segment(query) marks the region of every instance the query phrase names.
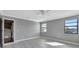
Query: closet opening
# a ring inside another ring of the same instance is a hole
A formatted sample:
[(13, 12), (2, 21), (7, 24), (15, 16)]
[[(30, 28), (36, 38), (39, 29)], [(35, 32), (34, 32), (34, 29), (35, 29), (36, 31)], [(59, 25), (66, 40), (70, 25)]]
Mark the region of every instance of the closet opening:
[(14, 27), (14, 25), (13, 27), (14, 21), (12, 20), (4, 20), (4, 43), (7, 43), (14, 42), (14, 36), (13, 34), (14, 30), (13, 32)]
[(2, 43), (2, 18), (0, 18), (0, 46), (1, 48), (3, 44)]

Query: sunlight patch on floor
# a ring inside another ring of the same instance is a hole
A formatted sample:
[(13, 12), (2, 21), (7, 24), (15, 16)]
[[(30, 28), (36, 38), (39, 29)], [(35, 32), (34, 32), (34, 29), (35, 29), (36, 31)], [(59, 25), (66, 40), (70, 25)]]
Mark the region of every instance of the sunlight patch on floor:
[(46, 44), (48, 44), (52, 46), (60, 46), (64, 45), (64, 44), (57, 42), (46, 42)]

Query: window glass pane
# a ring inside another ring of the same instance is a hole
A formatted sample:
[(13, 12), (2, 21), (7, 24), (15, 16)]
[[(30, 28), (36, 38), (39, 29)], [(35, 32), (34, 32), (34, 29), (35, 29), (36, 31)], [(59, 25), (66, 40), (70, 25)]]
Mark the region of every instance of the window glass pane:
[(67, 23), (69, 24), (65, 24), (65, 26), (77, 26), (77, 23)]
[(41, 25), (43, 26), (41, 27), (47, 27), (47, 24), (45, 23)]
[(77, 19), (68, 19), (70, 20), (65, 20), (66, 25), (68, 23), (77, 23)]
[(77, 29), (77, 27), (65, 27), (65, 29)]
[(43, 23), (41, 27), (41, 31), (43, 32), (47, 32), (47, 24), (45, 23)]
[(77, 34), (77, 27), (65, 27), (65, 33), (70, 34)]
[(46, 28), (42, 28), (42, 32), (47, 32), (47, 29)]
[(71, 19), (69, 20), (65, 20), (65, 33), (70, 34), (77, 34), (78, 32), (77, 19)]
[(47, 29), (44, 29), (43, 32), (47, 32)]

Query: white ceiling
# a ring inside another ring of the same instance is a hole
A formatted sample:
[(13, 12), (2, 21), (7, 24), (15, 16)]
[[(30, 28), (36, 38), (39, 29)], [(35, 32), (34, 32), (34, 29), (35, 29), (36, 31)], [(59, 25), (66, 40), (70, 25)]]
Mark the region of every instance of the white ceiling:
[(28, 20), (39, 22), (46, 21), (53, 20), (65, 17), (67, 17), (75, 15), (79, 15), (79, 10), (49, 10), (48, 13), (43, 14), (45, 15), (41, 15), (41, 12), (38, 10), (4, 10), (0, 11), (2, 14), (2, 15), (14, 17), (23, 19)]

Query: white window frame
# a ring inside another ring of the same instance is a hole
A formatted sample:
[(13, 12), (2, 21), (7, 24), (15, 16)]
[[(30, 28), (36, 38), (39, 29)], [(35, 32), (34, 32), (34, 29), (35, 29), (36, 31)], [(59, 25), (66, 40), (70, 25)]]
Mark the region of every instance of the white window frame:
[(47, 23), (42, 23), (41, 26), (41, 32), (47, 32)]

